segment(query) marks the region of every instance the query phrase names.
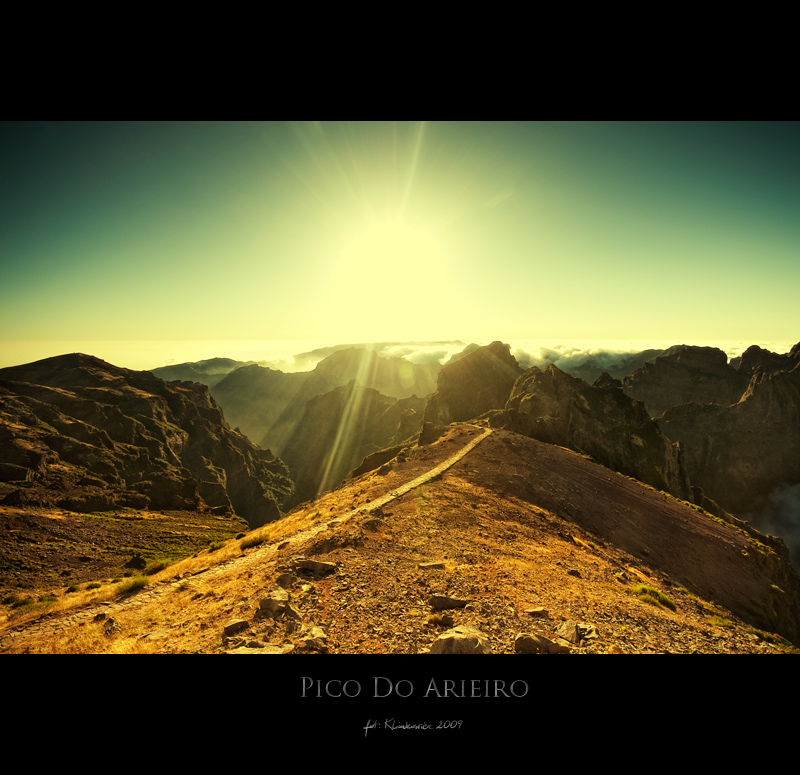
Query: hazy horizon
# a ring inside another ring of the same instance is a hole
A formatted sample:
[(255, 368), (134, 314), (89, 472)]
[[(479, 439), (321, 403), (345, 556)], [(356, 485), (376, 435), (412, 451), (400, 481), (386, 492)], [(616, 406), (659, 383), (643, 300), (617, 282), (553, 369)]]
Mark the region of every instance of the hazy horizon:
[(538, 339), (510, 339), (483, 337), (478, 340), (418, 341), (381, 343), (349, 342), (328, 339), (306, 340), (252, 340), (138, 341), (0, 342), (0, 368), (21, 365), (54, 356), (77, 352), (97, 357), (114, 365), (134, 370), (150, 370), (166, 366), (219, 358), (256, 363), (283, 371), (310, 371), (327, 353), (312, 355), (313, 351), (341, 347), (370, 347), (384, 357), (404, 357), (412, 362), (421, 363), (437, 360), (442, 363), (471, 343), (485, 345), (498, 339), (510, 345), (512, 353), (521, 361), (527, 356), (537, 359), (553, 353), (553, 361), (600, 355), (611, 356), (653, 349), (662, 349), (681, 344), (716, 347), (726, 353), (729, 360), (739, 355), (749, 346), (756, 345), (776, 353), (787, 353), (796, 342), (774, 342), (735, 340), (697, 341), (658, 340)]
[[(4, 122), (0, 125), (0, 338), (4, 342), (320, 340), (342, 342), (448, 340), (476, 341), (507, 336), (520, 340), (628, 340), (713, 343), (722, 341), (795, 342), (800, 338), (800, 218), (800, 124), (791, 122)], [(179, 351), (163, 358), (186, 359)]]

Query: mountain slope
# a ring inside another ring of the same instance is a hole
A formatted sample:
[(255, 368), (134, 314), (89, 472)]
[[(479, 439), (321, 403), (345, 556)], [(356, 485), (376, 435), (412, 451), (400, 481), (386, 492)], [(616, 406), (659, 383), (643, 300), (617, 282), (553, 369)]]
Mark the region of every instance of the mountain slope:
[(292, 489), (285, 465), (266, 450), (262, 450), (228, 426), (206, 387), (197, 383), (168, 383), (147, 372), (138, 372), (120, 368), (88, 355), (70, 354), (0, 370), (0, 478), (8, 483), (2, 490), (2, 503), (8, 506), (59, 506), (74, 511), (92, 512), (125, 507), (137, 509), (182, 509), (215, 508), (245, 517), (253, 528), (281, 515), (278, 504)]
[(120, 651), (284, 653), (288, 651), (346, 653), (420, 653), (432, 648), (443, 631), (458, 625), (477, 627), (491, 653), (510, 653), (546, 637), (555, 650), (606, 653), (674, 652), (687, 653), (773, 653), (789, 646), (772, 631), (798, 642), (800, 581), (788, 563), (782, 543), (737, 524), (727, 524), (570, 451), (497, 429), (444, 472), (380, 507), (370, 505), (450, 457), (482, 431), (472, 425), (455, 425), (435, 443), (415, 448), (380, 471), (368, 473), (252, 535), (264, 542), (250, 549), (233, 542), (213, 555), (202, 555), (155, 575), (151, 588), (126, 599), (96, 590), (107, 606), (89, 606), (58, 634), (45, 619), (34, 625), (11, 621), (0, 633), (2, 651)]

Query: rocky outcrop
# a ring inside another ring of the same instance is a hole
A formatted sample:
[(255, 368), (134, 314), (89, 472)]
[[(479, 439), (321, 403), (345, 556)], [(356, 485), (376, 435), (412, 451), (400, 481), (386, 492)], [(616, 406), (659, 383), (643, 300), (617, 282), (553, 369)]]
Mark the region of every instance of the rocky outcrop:
[(628, 396), (644, 403), (652, 417), (658, 418), (669, 408), (687, 403), (729, 405), (737, 402), (746, 386), (748, 380), (741, 372), (728, 365), (726, 353), (716, 348), (679, 345), (668, 350), (653, 363), (647, 363), (635, 372), (623, 378), (623, 390)]
[(588, 455), (607, 467), (684, 499), (691, 499), (692, 492), (682, 461), (680, 449), (663, 435), (658, 424), (649, 417), (643, 404), (628, 397), (611, 377), (603, 376), (593, 387), (551, 365), (544, 371), (534, 367), (526, 371), (516, 382), (504, 410), (490, 416), (490, 426), (505, 428), (548, 443), (566, 447)]
[(139, 509), (180, 509), (217, 508), (244, 516), (252, 527), (280, 517), (279, 504), (293, 489), (285, 465), (267, 450), (261, 450), (226, 424), (221, 410), (204, 386), (194, 382), (167, 383), (148, 372), (137, 372), (117, 367), (89, 355), (71, 354), (0, 370), (0, 461), (29, 470), (25, 481), (5, 495), (5, 503), (58, 505), (76, 511), (94, 511), (126, 506)]
[(439, 374), (437, 391), (429, 398), (422, 421), (438, 426), (474, 419), (487, 412), (503, 408), (522, 369), (510, 352), (510, 346), (496, 340), (490, 345), (478, 348), (456, 361), (443, 368)]

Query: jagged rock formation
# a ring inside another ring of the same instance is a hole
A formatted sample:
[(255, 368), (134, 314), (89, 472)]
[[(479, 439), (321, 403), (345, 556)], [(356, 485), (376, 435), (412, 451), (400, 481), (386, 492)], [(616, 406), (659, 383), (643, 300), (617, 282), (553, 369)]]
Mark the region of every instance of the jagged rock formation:
[(280, 517), (279, 504), (293, 489), (285, 465), (268, 450), (261, 450), (226, 424), (221, 410), (204, 386), (194, 382), (167, 383), (148, 372), (130, 371), (84, 354), (70, 354), (0, 370), (0, 473), (7, 483), (2, 502), (7, 505), (54, 505), (74, 511), (100, 511), (124, 506), (140, 509), (194, 509), (208, 507), (239, 513), (252, 527)]
[(705, 404), (711, 403), (726, 406), (737, 402), (746, 386), (747, 378), (739, 371), (728, 365), (726, 353), (716, 348), (679, 345), (668, 350), (653, 363), (646, 363), (632, 374), (622, 379), (625, 394), (644, 403), (652, 417), (659, 417), (668, 409), (674, 406), (690, 403)]
[(419, 432), (425, 400), (413, 396), (399, 400), (359, 384), (353, 379), (348, 384), (311, 399), (306, 403), (304, 415), (297, 423), (281, 454), (289, 467), (296, 485), (296, 492), (292, 502), (300, 502), (339, 484), (366, 456), (409, 439)]
[(667, 437), (680, 442), (686, 453), (686, 463), (692, 482), (724, 508), (742, 516), (756, 514), (770, 492), (780, 483), (800, 483), (800, 347), (795, 346), (789, 356), (777, 356), (754, 347), (744, 353), (739, 371), (743, 375), (751, 374), (749, 382), (740, 399), (730, 405), (689, 403), (668, 409), (660, 420)]
[(604, 375), (591, 387), (578, 378), (568, 375), (552, 365), (543, 371), (533, 366), (516, 381), (504, 410), (491, 415), (490, 424), (494, 427), (504, 427), (548, 443), (566, 447), (586, 454), (607, 467), (685, 499), (692, 498), (692, 491), (683, 465), (679, 448), (671, 443), (661, 432), (658, 423), (650, 419), (643, 404), (626, 396), (611, 377)]
[(522, 369), (510, 352), (510, 346), (496, 341), (487, 346), (477, 348), (443, 368), (439, 374), (437, 390), (429, 399), (425, 409), (424, 422), (440, 426), (476, 418), (487, 412), (503, 408)]
[(650, 349), (642, 351), (626, 353), (603, 351), (587, 354), (563, 354), (556, 351), (545, 351), (543, 356), (535, 358), (523, 353), (516, 357), (523, 368), (538, 367), (544, 370), (552, 363), (562, 371), (592, 384), (604, 373), (616, 379), (620, 379), (643, 367), (647, 363), (653, 363), (659, 355), (663, 355), (666, 351), (657, 349)]

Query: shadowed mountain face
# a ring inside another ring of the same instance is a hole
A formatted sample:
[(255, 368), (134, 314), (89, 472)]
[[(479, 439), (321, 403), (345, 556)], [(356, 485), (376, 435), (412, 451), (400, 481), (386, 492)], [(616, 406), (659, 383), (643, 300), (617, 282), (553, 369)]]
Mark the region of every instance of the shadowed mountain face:
[[(716, 403), (691, 403), (674, 406), (666, 411), (660, 421), (665, 433), (685, 447), (687, 464), (693, 483), (723, 507), (739, 515), (756, 514), (771, 491), (781, 484), (797, 484), (800, 480), (800, 348), (795, 347), (795, 359), (778, 361), (770, 359), (764, 364), (768, 370), (759, 365), (754, 366), (746, 388), (737, 401), (729, 405)], [(743, 357), (742, 366), (750, 359)]]
[(795, 497), (784, 498), (777, 508), (774, 498), (800, 483), (800, 345), (795, 345), (789, 354), (775, 354), (756, 346), (749, 347), (738, 360), (738, 369), (726, 363), (724, 353), (713, 348), (679, 346), (622, 380), (625, 392), (645, 402), (651, 415), (656, 416), (665, 435), (673, 442), (680, 442), (688, 475), (693, 486), (724, 509), (750, 521), (762, 529), (780, 533), (788, 543), (796, 563), (800, 561), (800, 513)]
[(262, 446), (271, 448), (279, 455), (293, 436), (309, 400), (355, 380), (358, 384), (397, 399), (426, 396), (435, 389), (437, 374), (441, 367), (435, 362), (427, 364), (413, 364), (401, 358), (386, 358), (378, 356), (374, 351), (350, 347), (333, 353), (318, 363), (313, 371), (287, 374), (258, 366), (249, 366), (237, 369), (213, 388), (212, 393), (223, 408), (232, 426), (240, 428), (242, 432)]
[(156, 368), (149, 371), (165, 381), (188, 381), (199, 382), (211, 387), (218, 383), (230, 373), (250, 363), (220, 357), (194, 362), (177, 364)]
[(148, 372), (130, 371), (80, 353), (50, 358), (23, 366), (0, 369), (1, 422), (0, 427), (0, 478), (7, 483), (2, 489), (4, 505), (54, 505), (74, 511), (100, 511), (120, 507), (163, 509), (214, 508), (244, 516), (252, 527), (280, 517), (279, 503), (293, 489), (285, 465), (267, 450), (261, 450), (228, 426), (206, 387), (196, 383), (167, 383)]
[(425, 401), (414, 396), (398, 400), (361, 385), (352, 380), (347, 384), (311, 399), (306, 403), (304, 414), (294, 426), (294, 430), (283, 448), (282, 456), (291, 470), (296, 486), (295, 503), (311, 498), (339, 484), (368, 455), (411, 439), (419, 431)]

